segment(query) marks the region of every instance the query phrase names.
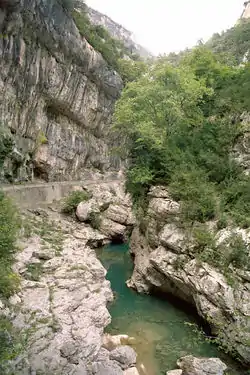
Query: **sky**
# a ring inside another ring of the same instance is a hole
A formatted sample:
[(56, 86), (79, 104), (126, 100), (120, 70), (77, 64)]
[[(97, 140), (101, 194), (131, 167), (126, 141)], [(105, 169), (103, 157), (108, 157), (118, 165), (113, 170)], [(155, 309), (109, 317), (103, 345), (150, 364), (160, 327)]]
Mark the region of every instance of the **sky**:
[(137, 42), (156, 55), (166, 53), (179, 51), (196, 44), (198, 40), (202, 39), (205, 41), (216, 32), (220, 32), (233, 26), (242, 13), (244, 0), (124, 0), (86, 0), (87, 4), (93, 8), (105, 14), (134, 33)]

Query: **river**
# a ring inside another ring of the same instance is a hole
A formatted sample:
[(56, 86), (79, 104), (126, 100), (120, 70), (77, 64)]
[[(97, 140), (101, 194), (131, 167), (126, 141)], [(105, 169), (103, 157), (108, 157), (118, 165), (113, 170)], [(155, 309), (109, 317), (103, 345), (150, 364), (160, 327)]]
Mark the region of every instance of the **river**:
[(208, 340), (202, 331), (193, 312), (189, 312), (187, 308), (180, 301), (177, 305), (167, 298), (158, 298), (153, 296), (141, 295), (130, 289), (126, 286), (125, 281), (131, 276), (133, 268), (133, 263), (128, 251), (128, 245), (110, 245), (98, 251), (99, 258), (104, 266), (108, 270), (107, 278), (111, 283), (112, 289), (115, 295), (115, 301), (109, 306), (109, 310), (112, 317), (112, 322), (106, 331), (112, 334), (127, 334), (135, 338), (135, 349), (138, 355), (138, 364), (143, 363), (146, 369), (148, 375), (155, 375), (166, 374), (166, 371), (176, 368), (176, 362), (178, 358), (187, 355), (210, 357), (220, 357), (229, 367), (228, 375), (244, 375), (247, 373), (241, 369), (229, 358), (212, 343)]

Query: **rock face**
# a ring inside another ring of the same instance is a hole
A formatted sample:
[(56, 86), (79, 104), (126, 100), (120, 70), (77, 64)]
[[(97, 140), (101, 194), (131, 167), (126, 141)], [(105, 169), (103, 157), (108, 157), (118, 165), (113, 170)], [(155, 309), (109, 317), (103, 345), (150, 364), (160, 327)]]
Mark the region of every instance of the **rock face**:
[[(174, 295), (194, 306), (201, 317), (210, 324), (213, 333), (217, 335), (222, 343), (230, 352), (236, 352), (243, 362), (250, 363), (250, 303), (249, 272), (232, 269), (236, 282), (232, 284), (224, 277), (221, 271), (204, 262), (197, 260), (193, 249), (195, 244), (189, 231), (184, 231), (179, 223), (178, 208), (178, 203), (171, 200), (166, 189), (162, 187), (152, 188), (149, 194), (150, 203), (143, 228), (136, 227), (133, 231), (130, 246), (131, 253), (135, 256), (135, 263), (133, 275), (127, 284), (142, 293), (153, 293), (157, 291)], [(227, 236), (225, 229), (220, 236), (221, 240)], [(244, 233), (246, 241), (249, 241), (249, 233)]]
[(111, 351), (110, 355), (110, 359), (111, 359), (120, 363), (122, 368), (124, 370), (130, 367), (134, 367), (136, 363), (136, 355), (135, 350), (128, 346), (121, 346)]
[(147, 58), (152, 57), (151, 53), (143, 47), (135, 42), (135, 38), (132, 32), (128, 30), (121, 25), (115, 22), (109, 17), (89, 7), (88, 6), (88, 11), (89, 17), (92, 23), (96, 25), (100, 25), (106, 28), (109, 32), (112, 37), (122, 41), (127, 48), (128, 48), (130, 52), (138, 55), (143, 58)]
[(114, 103), (119, 96), (122, 86), (122, 81), (118, 74), (110, 69), (100, 54), (95, 51), (80, 35), (69, 13), (64, 10), (59, 1), (53, 0), (42, 1), (38, 0), (5, 0), (0, 7), (0, 77), (0, 122), (5, 129), (9, 129), (13, 142), (13, 146), (9, 156), (5, 161), (4, 170), (1, 177), (11, 180), (30, 179), (34, 171), (35, 176), (48, 180), (80, 179), (83, 168), (96, 168), (102, 170), (118, 167), (120, 162), (110, 157), (109, 150), (112, 143), (110, 132), (110, 124)]

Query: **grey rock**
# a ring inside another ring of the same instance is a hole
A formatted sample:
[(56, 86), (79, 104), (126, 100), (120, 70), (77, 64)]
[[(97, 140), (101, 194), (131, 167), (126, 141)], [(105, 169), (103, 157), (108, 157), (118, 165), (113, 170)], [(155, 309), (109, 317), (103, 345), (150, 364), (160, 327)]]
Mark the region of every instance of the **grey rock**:
[(104, 348), (101, 348), (96, 359), (96, 362), (105, 362), (109, 361), (110, 357), (110, 354), (108, 350), (103, 347)]
[(92, 368), (92, 373), (95, 375), (123, 375), (123, 371), (122, 370), (115, 361), (106, 361), (108, 362), (103, 362), (93, 363)]
[(82, 202), (77, 206), (76, 215), (79, 221), (83, 222), (87, 221), (91, 219), (91, 215), (96, 214), (97, 214), (100, 212), (97, 203), (94, 199), (92, 199), (86, 202)]
[(183, 375), (223, 375), (225, 370), (227, 369), (227, 366), (218, 358), (196, 358), (192, 356), (186, 356), (177, 361), (177, 365), (183, 370)]
[(183, 375), (183, 374), (182, 370), (170, 370), (172, 371), (167, 371), (166, 375)]
[(168, 248), (178, 253), (183, 252), (186, 250), (187, 246), (187, 236), (174, 224), (166, 224), (160, 234), (160, 242), (163, 246)]
[(121, 346), (117, 348), (110, 352), (110, 359), (119, 362), (122, 368), (122, 369), (126, 369), (130, 367), (133, 367), (136, 363), (136, 357), (137, 357), (136, 353), (133, 348), (132, 348), (129, 346)]
[(130, 208), (119, 205), (110, 205), (105, 214), (106, 217), (111, 220), (118, 223), (125, 225), (127, 225), (129, 216), (131, 215)]
[(100, 225), (99, 230), (109, 238), (113, 240), (121, 242), (125, 242), (127, 239), (127, 234), (128, 234), (126, 226), (120, 224), (108, 219), (104, 218), (101, 221)]
[(55, 257), (55, 251), (51, 249), (42, 249), (38, 251), (34, 251), (33, 254), (34, 257), (39, 259), (42, 260), (49, 260)]
[(124, 375), (139, 375), (139, 372), (136, 367), (132, 367), (130, 368), (129, 368), (124, 371)]
[(74, 356), (77, 351), (77, 347), (75, 342), (69, 341), (64, 343), (60, 350), (61, 354), (61, 356), (65, 358), (69, 358), (73, 356)]
[(78, 365), (76, 371), (72, 374), (75, 375), (89, 375), (89, 371), (88, 371), (86, 366), (84, 365)]
[(164, 198), (152, 198), (149, 203), (149, 206), (148, 211), (151, 216), (155, 217), (159, 220), (167, 219), (165, 218), (170, 215), (175, 215), (179, 213), (180, 211), (180, 204), (170, 199)]

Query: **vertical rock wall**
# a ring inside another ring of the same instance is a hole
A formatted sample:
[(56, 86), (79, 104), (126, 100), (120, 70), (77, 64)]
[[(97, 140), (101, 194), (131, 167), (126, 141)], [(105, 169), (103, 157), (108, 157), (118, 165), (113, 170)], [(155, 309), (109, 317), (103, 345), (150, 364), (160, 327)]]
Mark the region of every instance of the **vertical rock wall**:
[(5, 170), (2, 174), (2, 178), (19, 179), (29, 179), (33, 176), (30, 170), (34, 169), (35, 176), (48, 180), (63, 180), (81, 178), (81, 171), (85, 168), (95, 168), (103, 171), (120, 166), (111, 157), (110, 123), (115, 101), (119, 96), (122, 86), (122, 80), (116, 72), (111, 70), (101, 56), (80, 35), (70, 15), (57, 0), (6, 0), (0, 2), (0, 127), (8, 130), (13, 142), (13, 148), (10, 156), (5, 162)]

